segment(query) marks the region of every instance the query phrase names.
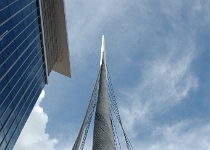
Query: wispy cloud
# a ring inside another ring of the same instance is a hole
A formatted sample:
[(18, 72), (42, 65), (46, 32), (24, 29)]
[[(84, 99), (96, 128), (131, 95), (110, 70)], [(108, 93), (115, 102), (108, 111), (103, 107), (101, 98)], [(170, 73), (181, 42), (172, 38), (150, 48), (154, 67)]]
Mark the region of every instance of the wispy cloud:
[[(170, 126), (166, 125), (161, 127), (157, 127), (152, 133), (151, 140), (147, 145), (151, 145), (146, 147), (146, 149), (151, 150), (161, 150), (165, 149), (174, 150), (181, 150), (179, 149), (186, 150), (198, 150), (196, 149), (203, 150), (209, 150), (210, 148), (209, 142), (210, 136), (210, 124), (208, 123), (201, 124), (198, 126), (194, 125), (197, 124), (195, 121), (191, 121), (187, 120), (188, 121), (183, 121), (172, 125)], [(198, 121), (200, 120), (195, 120)]]

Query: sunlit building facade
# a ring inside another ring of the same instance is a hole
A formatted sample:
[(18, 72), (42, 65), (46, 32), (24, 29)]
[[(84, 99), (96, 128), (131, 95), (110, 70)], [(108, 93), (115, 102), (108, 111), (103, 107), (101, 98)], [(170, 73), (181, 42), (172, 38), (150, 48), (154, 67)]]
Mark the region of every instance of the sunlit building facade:
[(52, 70), (69, 77), (71, 77), (70, 64), (66, 28), (64, 5), (63, 0), (1, 0), (0, 3), (0, 150), (11, 150), (14, 146), (31, 112), (44, 86), (48, 83), (48, 76)]

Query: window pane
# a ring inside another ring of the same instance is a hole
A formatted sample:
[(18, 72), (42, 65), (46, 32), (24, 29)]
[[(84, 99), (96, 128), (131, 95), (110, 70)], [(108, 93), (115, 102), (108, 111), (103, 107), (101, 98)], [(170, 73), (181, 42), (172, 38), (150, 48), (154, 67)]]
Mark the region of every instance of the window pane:
[(17, 11), (21, 9), (21, 5), (20, 5), (19, 1), (16, 1), (16, 2), (9, 6), (9, 8), (11, 16), (17, 12)]
[(10, 17), (9, 9), (7, 8), (3, 9), (1, 12), (0, 23), (2, 23), (7, 19)]
[(1, 39), (3, 40), (0, 40), (1, 46), (2, 50), (3, 49), (13, 40), (14, 36), (12, 31), (9, 32), (9, 30), (6, 35)]

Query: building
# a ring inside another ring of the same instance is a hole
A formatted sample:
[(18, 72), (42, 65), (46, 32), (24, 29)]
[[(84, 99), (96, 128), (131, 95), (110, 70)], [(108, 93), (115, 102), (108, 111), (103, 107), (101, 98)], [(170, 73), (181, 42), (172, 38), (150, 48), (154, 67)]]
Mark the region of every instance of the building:
[(63, 0), (1, 0), (0, 5), (0, 150), (8, 150), (12, 149), (18, 138), (43, 88), (48, 82), (48, 77), (51, 71), (52, 70), (69, 77), (71, 77), (68, 46), (65, 20), (64, 5)]

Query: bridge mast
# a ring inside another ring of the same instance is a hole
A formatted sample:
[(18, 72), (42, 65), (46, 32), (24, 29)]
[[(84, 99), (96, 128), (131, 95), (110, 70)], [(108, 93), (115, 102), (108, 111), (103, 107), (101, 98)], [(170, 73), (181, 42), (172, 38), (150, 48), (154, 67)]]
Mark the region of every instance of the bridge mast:
[(111, 150), (115, 150), (114, 136), (113, 135), (111, 118), (110, 109), (110, 103), (108, 91), (107, 71), (106, 62), (106, 56), (105, 43), (104, 34), (102, 37), (101, 53), (100, 68), (99, 90), (98, 88), (98, 99), (96, 107), (95, 118), (94, 124), (93, 139), (93, 145), (92, 150), (99, 150), (104, 149)]

